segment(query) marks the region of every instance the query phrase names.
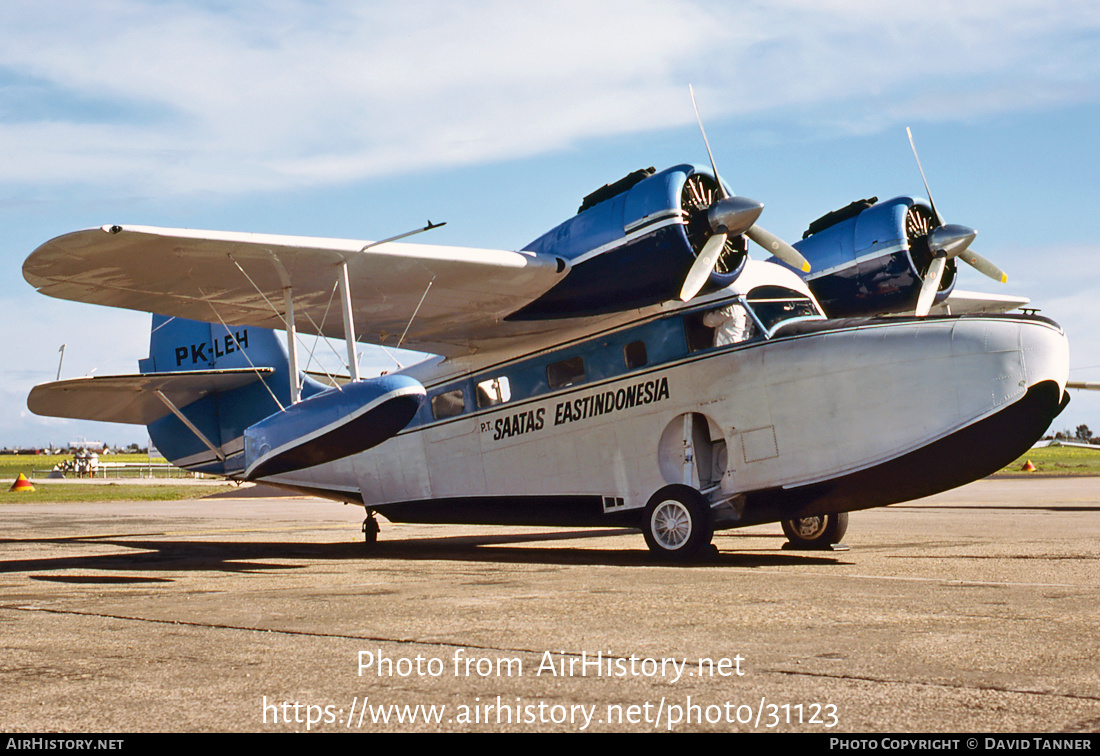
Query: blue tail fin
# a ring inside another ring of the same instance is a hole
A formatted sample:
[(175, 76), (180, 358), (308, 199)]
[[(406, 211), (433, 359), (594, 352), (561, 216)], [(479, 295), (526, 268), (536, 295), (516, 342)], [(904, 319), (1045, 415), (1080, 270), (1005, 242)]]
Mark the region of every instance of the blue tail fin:
[(192, 471), (234, 475), (243, 469), (243, 432), (248, 427), (289, 405), (288, 359), (282, 341), (272, 330), (249, 327), (227, 328), (221, 325), (153, 315), (149, 357), (139, 362), (142, 374), (231, 369), (274, 368), (274, 373), (268, 373), (255, 382), (225, 392), (211, 393), (179, 410), (220, 454), (223, 460), (191, 429), (172, 413), (147, 426), (151, 440), (169, 461)]
[[(304, 375), (301, 402), (290, 405), (289, 363), (282, 341), (273, 331), (260, 328), (238, 328), (154, 315), (150, 344), (150, 356), (140, 362), (141, 373), (163, 375), (152, 388), (173, 411), (147, 426), (152, 441), (170, 462), (192, 471), (255, 479), (318, 465), (364, 451), (389, 439), (409, 423), (426, 395), (423, 385), (409, 376), (389, 375), (332, 389)], [(182, 407), (172, 404), (166, 393), (173, 393)]]

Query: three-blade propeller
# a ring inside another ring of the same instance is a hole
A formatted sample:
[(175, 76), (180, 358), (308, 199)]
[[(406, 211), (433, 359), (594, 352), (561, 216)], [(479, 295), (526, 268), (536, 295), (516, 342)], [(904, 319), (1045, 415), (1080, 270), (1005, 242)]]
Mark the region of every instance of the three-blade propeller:
[(686, 276), (680, 295), (681, 301), (688, 301), (702, 289), (718, 261), (728, 238), (744, 235), (786, 264), (805, 272), (810, 271), (810, 265), (802, 255), (791, 246), (755, 223), (763, 209), (763, 204), (745, 197), (733, 197), (728, 194), (718, 172), (696, 103), (693, 90), (689, 85), (692, 102), (717, 185), (719, 198), (707, 211), (707, 216), (713, 235), (709, 237)]
[(958, 257), (983, 274), (1002, 283), (1007, 282), (1007, 276), (998, 266), (968, 248), (976, 236), (976, 230), (957, 224), (944, 224), (937, 210), (915, 146), (911, 131), (908, 126), (906, 129), (913, 153), (923, 180), (936, 226), (926, 237), (933, 259), (924, 277), (917, 301), (915, 312), (921, 318), (929, 313), (940, 285), (948, 260)]

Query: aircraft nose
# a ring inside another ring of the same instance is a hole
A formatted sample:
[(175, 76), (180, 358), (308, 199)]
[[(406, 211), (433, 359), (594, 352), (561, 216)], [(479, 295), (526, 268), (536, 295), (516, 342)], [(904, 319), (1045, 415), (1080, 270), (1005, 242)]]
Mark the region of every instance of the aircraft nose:
[(1036, 318), (1035, 320), (1023, 321), (1020, 325), (1020, 347), (1028, 387), (1034, 386), (1045, 381), (1052, 381), (1058, 385), (1060, 393), (1064, 393), (1068, 379), (1069, 363), (1069, 352), (1068, 339), (1060, 327), (1052, 321)]

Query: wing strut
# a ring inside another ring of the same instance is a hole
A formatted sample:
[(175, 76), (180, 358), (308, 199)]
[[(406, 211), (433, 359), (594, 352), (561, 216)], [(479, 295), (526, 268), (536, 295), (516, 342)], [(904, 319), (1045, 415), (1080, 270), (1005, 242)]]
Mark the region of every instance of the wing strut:
[(436, 276), (433, 276), (429, 282), (416, 307), (397, 344), (397, 348), (400, 348), (410, 328), (412, 323), (420, 309), (430, 289), (436, 280)]
[(170, 401), (160, 389), (156, 389), (154, 393), (177, 418), (190, 430), (195, 434), (198, 439), (212, 451), (221, 462), (225, 462), (225, 455), (177, 408), (173, 402)]
[(298, 360), (293, 299), (293, 290), (288, 273), (276, 254), (268, 250), (280, 280), (283, 285), (285, 314), (281, 315), (276, 308), (239, 263), (230, 254), (229, 258), (262, 297), (272, 308), (276, 315), (283, 320), (286, 327), (289, 370), (289, 381), (291, 404), (299, 403), (300, 399), (300, 387), (298, 369)]
[(288, 280), (284, 290), (286, 313), (288, 360), (289, 362), (289, 375), (291, 399), (291, 404), (297, 404), (301, 399), (298, 367), (298, 356), (296, 338), (295, 316), (293, 300), (293, 289)]
[(342, 302), (344, 332), (347, 348), (349, 370), (351, 381), (360, 381), (359, 366), (356, 351), (356, 340), (355, 329), (351, 299), (348, 267), (346, 259), (341, 265), (340, 287)]
[[(284, 299), (284, 313), (280, 316), (286, 325), (291, 404), (301, 402), (301, 386), (300, 382), (293, 296), (293, 288), (289, 274), (277, 255), (271, 250), (267, 250), (283, 285)], [(344, 332), (347, 347), (349, 372), (352, 383), (361, 379), (356, 350), (356, 339), (347, 260), (346, 256), (341, 263), (338, 282), (341, 293)], [(440, 227), (446, 223), (433, 223), (429, 220), (425, 227), (365, 245), (360, 251)], [(278, 315), (278, 311), (239, 263), (230, 254), (229, 258)], [(427, 293), (426, 289), (417, 307), (417, 312)]]
[[(207, 299), (205, 294), (201, 288), (199, 289), (214, 315), (230, 335), (232, 335), (237, 349), (246, 360), (278, 407), (280, 411), (284, 411), (285, 409), (278, 397), (264, 379), (259, 368), (253, 363), (247, 352), (242, 346), (235, 333), (231, 330), (212, 303)], [(240, 265), (236, 266), (240, 269)]]
[[(301, 393), (293, 288), (288, 272), (277, 256), (272, 253), (271, 258), (282, 283), (284, 296), (284, 313), (280, 313), (237, 261), (233, 260), (235, 265), (282, 320), (286, 328), (286, 345), (288, 357), (289, 385), (292, 405), (301, 401)], [(346, 259), (341, 264), (340, 275), (337, 282), (341, 292), (344, 327), (347, 344), (350, 376), (353, 381), (360, 380), (359, 368), (355, 350), (355, 331), (350, 294), (350, 284)]]
[[(332, 351), (345, 367), (343, 359), (327, 339), (320, 335), (324, 332), (323, 327), (327, 320), (330, 308), (340, 283), (338, 278), (333, 284), (320, 326), (310, 315), (308, 311), (303, 313), (313, 327), (315, 334), (314, 346), (310, 350), (310, 359), (304, 369), (307, 374), (313, 361), (318, 343), (324, 338), (324, 343)], [(341, 387), (331, 373), (322, 365), (318, 363), (318, 368), (325, 374), (333, 388), (339, 391)]]

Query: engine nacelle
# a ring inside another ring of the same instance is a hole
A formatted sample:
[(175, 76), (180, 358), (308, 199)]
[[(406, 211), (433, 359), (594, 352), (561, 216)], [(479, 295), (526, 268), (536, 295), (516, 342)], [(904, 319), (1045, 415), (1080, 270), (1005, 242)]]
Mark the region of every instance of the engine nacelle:
[[(691, 265), (712, 233), (706, 211), (718, 198), (718, 185), (713, 175), (694, 165), (680, 165), (660, 172), (638, 171), (587, 196), (578, 214), (527, 245), (524, 250), (562, 258), (570, 263), (570, 270), (558, 285), (534, 302), (511, 315), (508, 319), (527, 320), (591, 315), (630, 309), (677, 298)], [(728, 239), (709, 284), (721, 288), (733, 282), (743, 269), (747, 255), (743, 236)]]
[[(803, 275), (816, 297), (830, 317), (839, 317), (913, 311), (925, 276), (933, 259), (926, 240), (935, 223), (931, 209), (924, 201), (910, 197), (898, 197), (861, 210), (855, 202), (845, 210), (823, 217), (825, 227), (793, 245), (812, 265), (811, 273)], [(949, 260), (936, 296), (937, 302), (946, 298), (954, 287), (956, 276), (955, 260)], [(839, 220), (829, 225), (828, 221), (838, 216)]]

